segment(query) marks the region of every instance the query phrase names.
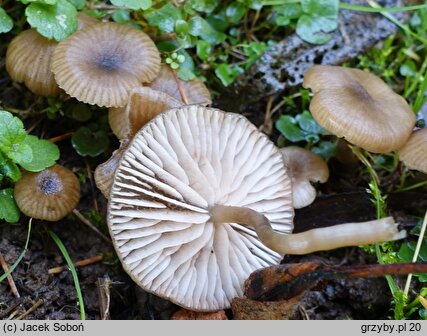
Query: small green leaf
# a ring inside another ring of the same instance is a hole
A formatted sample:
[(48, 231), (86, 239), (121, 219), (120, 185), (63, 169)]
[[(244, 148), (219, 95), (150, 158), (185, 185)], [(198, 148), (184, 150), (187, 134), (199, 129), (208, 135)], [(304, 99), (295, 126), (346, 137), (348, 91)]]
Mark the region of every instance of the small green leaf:
[(228, 64), (224, 63), (219, 64), (215, 70), (215, 72), (216, 76), (220, 79), (223, 85), (226, 86), (230, 85), (243, 71), (243, 69), (239, 67), (230, 67)]
[(188, 23), (184, 20), (178, 19), (177, 21), (176, 19), (174, 30), (176, 34), (180, 36), (184, 36), (188, 33), (189, 27)]
[(200, 40), (198, 41), (197, 42), (196, 49), (197, 55), (202, 61), (206, 61), (210, 55), (212, 50), (212, 45), (206, 41)]
[(15, 117), (10, 113), (6, 111), (0, 110), (0, 148), (7, 156), (10, 151), (15, 150), (18, 145), (23, 141), (26, 136), (26, 132), (24, 126), (22, 122), (19, 118)]
[(29, 162), (24, 162), (19, 164), (25, 169), (32, 172), (38, 172), (42, 170), (55, 164), (56, 160), (59, 160), (60, 153), (57, 145), (46, 140), (39, 139), (35, 136), (31, 135), (27, 135), (24, 142), (31, 148), (33, 155), (33, 159)]
[(49, 5), (36, 2), (32, 3), (27, 7), (25, 12), (29, 23), (33, 28), (36, 28), (39, 33), (49, 39), (53, 39), (60, 41), (64, 39), (77, 30), (77, 12), (75, 7), (66, 0), (59, 0), (55, 5)]
[(0, 33), (6, 33), (10, 31), (13, 27), (13, 21), (9, 15), (8, 15), (4, 9), (0, 7)]
[(107, 133), (103, 130), (93, 131), (87, 127), (81, 127), (74, 133), (71, 139), (73, 147), (74, 147), (79, 155), (84, 156), (88, 156), (95, 157), (100, 154), (104, 152), (108, 149), (109, 143), (109, 139)]
[(336, 153), (337, 149), (336, 144), (333, 143), (328, 141), (322, 141), (316, 146), (311, 149), (313, 153), (314, 153), (321, 156), (326, 160), (328, 160), (336, 156)]
[(319, 125), (314, 119), (309, 111), (305, 110), (300, 114), (295, 117), (295, 118), (299, 124), (300, 128), (305, 131), (309, 133), (316, 134), (321, 134), (324, 132), (323, 128), (319, 126)]
[(26, 4), (35, 2), (43, 4), (51, 5), (55, 5), (58, 1), (59, 0), (21, 0), (19, 1), (23, 3), (24, 4)]
[(330, 32), (334, 31), (337, 27), (337, 21), (339, 4), (339, 0), (301, 0), (301, 5), (302, 9), (305, 14), (298, 19), (296, 32), (304, 41), (314, 44), (323, 44), (329, 41), (331, 38)]
[(226, 17), (229, 22), (235, 24), (239, 23), (245, 14), (246, 13), (246, 9), (244, 5), (238, 2), (233, 2), (226, 8), (225, 13)]
[(187, 0), (184, 5), (184, 9), (190, 14), (194, 14), (194, 10), (200, 13), (204, 13), (209, 14), (213, 12), (218, 5), (219, 4), (219, 0)]
[(175, 22), (180, 19), (183, 19), (180, 9), (169, 3), (158, 9), (153, 10), (145, 14), (145, 18), (146, 17), (150, 26), (158, 27), (161, 32), (166, 33), (170, 33), (174, 32)]
[(86, 4), (86, 1), (84, 0), (66, 0), (69, 2), (78, 10), (80, 10), (84, 8)]
[(86, 104), (82, 103), (75, 103), (77, 104), (72, 104), (67, 110), (67, 115), (75, 120), (82, 122), (88, 121), (92, 116), (92, 111), (90, 107)]
[(14, 182), (15, 182), (19, 180), (21, 176), (21, 173), (19, 168), (13, 161), (6, 157), (0, 152), (0, 181), (5, 177), (11, 178), (10, 179)]
[(141, 10), (139, 9), (145, 10), (149, 9), (152, 5), (152, 1), (150, 0), (110, 0), (112, 4), (116, 5), (117, 6), (124, 7), (135, 10)]
[(6, 188), (8, 189), (4, 189), (0, 190), (0, 219), (4, 219), (5, 220), (9, 223), (17, 223), (20, 217), (20, 211), (17, 205), (13, 196), (13, 189), (11, 188)]
[(112, 15), (113, 20), (118, 23), (123, 24), (129, 21), (130, 17), (130, 12), (129, 10), (119, 9), (117, 10), (115, 10)]
[(226, 39), (226, 35), (224, 33), (216, 31), (206, 20), (199, 16), (196, 16), (191, 18), (188, 22), (189, 26), (189, 34), (193, 36), (200, 37), (209, 43), (218, 44), (222, 42)]
[(284, 137), (290, 141), (295, 142), (302, 141), (306, 139), (306, 136), (302, 130), (298, 127), (297, 122), (294, 118), (288, 115), (283, 115), (276, 121), (275, 125), (277, 129), (281, 132)]

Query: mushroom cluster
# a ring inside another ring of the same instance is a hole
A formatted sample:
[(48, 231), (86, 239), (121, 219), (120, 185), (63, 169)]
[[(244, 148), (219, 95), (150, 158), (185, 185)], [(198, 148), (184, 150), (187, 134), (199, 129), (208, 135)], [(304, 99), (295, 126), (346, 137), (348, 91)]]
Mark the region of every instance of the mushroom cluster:
[(273, 143), (243, 116), (197, 105), (191, 105), (168, 110), (158, 115), (138, 131), (124, 150), (115, 173), (109, 199), (107, 219), (114, 246), (124, 268), (136, 283), (144, 289), (192, 310), (211, 311), (228, 308), (232, 298), (243, 295), (243, 282), (252, 271), (279, 262), (283, 254), (302, 254), (346, 246), (359, 245), (402, 238), (407, 233), (398, 230), (397, 225), (391, 217), (363, 223), (348, 223), (291, 235), (293, 225), (292, 182), (282, 155)]

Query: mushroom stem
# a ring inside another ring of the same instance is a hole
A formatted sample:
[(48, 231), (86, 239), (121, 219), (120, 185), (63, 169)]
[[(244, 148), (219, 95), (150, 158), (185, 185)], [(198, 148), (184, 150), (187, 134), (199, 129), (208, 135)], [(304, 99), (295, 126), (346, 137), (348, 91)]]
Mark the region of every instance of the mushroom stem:
[(274, 231), (267, 217), (249, 208), (218, 205), (216, 205), (210, 209), (211, 218), (214, 223), (237, 223), (249, 226), (254, 228), (259, 238), (264, 245), (281, 254), (306, 254), (318, 251), (329, 250), (342, 247), (364, 245), (385, 241), (396, 240), (406, 237), (406, 230), (399, 231), (397, 225), (392, 217), (358, 223), (349, 223), (314, 229), (295, 234), (285, 234)]

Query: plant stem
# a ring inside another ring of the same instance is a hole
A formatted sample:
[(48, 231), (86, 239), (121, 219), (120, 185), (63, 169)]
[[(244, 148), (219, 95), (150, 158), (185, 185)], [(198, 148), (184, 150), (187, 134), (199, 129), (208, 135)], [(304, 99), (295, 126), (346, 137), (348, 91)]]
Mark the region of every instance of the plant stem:
[(0, 276), (0, 283), (10, 275), (16, 268), (25, 255), (28, 248), (29, 241), (31, 232), (32, 220), (32, 218), (30, 218), (28, 226), (28, 230), (27, 235), (26, 242), (23, 250), (16, 261), (15, 262), (9, 269), (9, 270), (4, 273), (4, 274)]
[(79, 302), (81, 319), (85, 321), (85, 310), (83, 298), (76, 270), (72, 261), (66, 249), (66, 248), (60, 239), (54, 232), (50, 231), (48, 231), (50, 235), (57, 245), (66, 260), (68, 266), (72, 274), (73, 279), (76, 290), (77, 296)]
[[(427, 225), (427, 210), (426, 212), (420, 232), (416, 247), (414, 253), (413, 257), (412, 262), (416, 262), (418, 258), (422, 243), (423, 243)], [(409, 289), (412, 278), (412, 274), (409, 274), (404, 288), (404, 294), (407, 296), (409, 292)]]

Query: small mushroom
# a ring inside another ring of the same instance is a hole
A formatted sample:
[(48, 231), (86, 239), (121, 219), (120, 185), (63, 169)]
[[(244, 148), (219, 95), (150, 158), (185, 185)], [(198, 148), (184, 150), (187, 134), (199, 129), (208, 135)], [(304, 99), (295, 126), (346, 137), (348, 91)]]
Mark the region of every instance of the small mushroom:
[(329, 170), (327, 165), (323, 158), (306, 149), (294, 146), (291, 146), (280, 149), (286, 165), (289, 170), (289, 176), (291, 177), (292, 183), (293, 206), (297, 209), (307, 206), (313, 202), (316, 196), (316, 191), (311, 182), (315, 183), (318, 182), (323, 183), (327, 181), (329, 177)]
[(129, 92), (133, 88), (139, 86), (143, 83), (152, 81), (158, 74), (160, 65), (160, 55), (154, 43), (146, 33), (130, 27), (110, 22), (106, 22), (84, 28), (58, 44), (54, 52), (52, 60), (52, 70), (58, 85), (71, 96), (83, 102), (100, 106), (113, 107), (125, 106)]
[(339, 137), (343, 137), (351, 143), (374, 153), (387, 153), (398, 149), (408, 140), (416, 121), (415, 115), (407, 103), (402, 97), (391, 90), (379, 77), (362, 70), (337, 66), (321, 65), (315, 65), (307, 71), (304, 78), (303, 87), (312, 89), (314, 95), (310, 104), (310, 110), (317, 122), (324, 128)]
[(419, 129), (413, 132), (406, 144), (398, 150), (398, 155), (400, 159), (408, 168), (412, 169), (417, 170), (427, 175), (427, 128), (422, 128), (424, 129)]
[(34, 29), (29, 29), (23, 31), (12, 40), (7, 49), (6, 58), (6, 69), (11, 79), (17, 82), (24, 83), (27, 88), (34, 93), (45, 96), (55, 96), (60, 93), (60, 89), (57, 85), (53, 75), (50, 69), (51, 57), (54, 50), (58, 43), (56, 41), (47, 39), (41, 35)]
[(108, 117), (111, 128), (113, 132), (117, 137), (119, 139), (131, 138), (140, 128), (157, 115), (162, 112), (171, 108), (177, 107), (182, 105), (182, 103), (165, 93), (154, 90), (148, 87), (138, 87), (130, 90), (128, 102), (125, 108), (121, 107), (118, 108), (114, 107), (109, 108)]
[(58, 221), (70, 213), (76, 206), (80, 198), (80, 185), (78, 180), (74, 173), (67, 168), (56, 163), (54, 166), (47, 168), (40, 172), (36, 173), (24, 171), (21, 178), (15, 185), (14, 194), (18, 207), (26, 216), (49, 221)]
[(197, 105), (191, 105), (169, 110), (160, 114), (142, 128), (133, 138), (123, 154), (116, 171), (111, 189), (107, 213), (107, 221), (114, 246), (124, 268), (133, 280), (145, 290), (166, 298), (185, 308), (200, 311), (212, 311), (229, 308), (231, 299), (243, 295), (243, 282), (253, 270), (278, 263), (284, 254), (302, 254), (335, 248), (403, 238), (406, 231), (399, 231), (392, 217), (375, 221), (345, 224), (293, 234), (293, 215), (291, 181), (281, 154), (273, 143), (243, 116)]
[[(10, 77), (15, 81), (20, 83), (24, 83), (27, 88), (34, 93), (45, 96), (57, 96), (61, 91), (56, 82), (53, 74), (51, 70), (51, 61), (53, 52), (58, 44), (55, 40), (49, 40), (40, 34), (34, 29), (29, 29), (23, 31), (12, 40), (7, 49), (6, 56), (6, 69)], [(92, 25), (98, 21), (86, 14), (79, 12), (77, 16), (78, 26), (78, 30), (86, 26)]]
[[(191, 104), (210, 105), (212, 102), (210, 93), (205, 84), (197, 77), (190, 81), (179, 80), (170, 67), (166, 65), (161, 65), (159, 74), (155, 80), (148, 84), (148, 86), (155, 90), (163, 92), (182, 102), (185, 104)], [(181, 87), (183, 93), (179, 92)], [(185, 98), (188, 101), (184, 101)], [(177, 83), (178, 80), (179, 86)]]

